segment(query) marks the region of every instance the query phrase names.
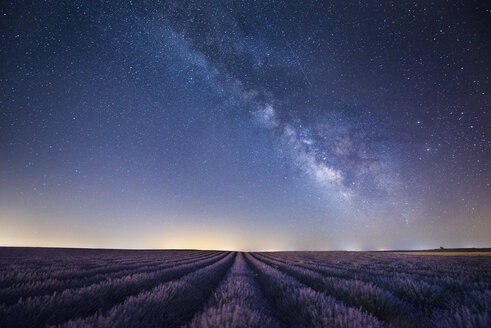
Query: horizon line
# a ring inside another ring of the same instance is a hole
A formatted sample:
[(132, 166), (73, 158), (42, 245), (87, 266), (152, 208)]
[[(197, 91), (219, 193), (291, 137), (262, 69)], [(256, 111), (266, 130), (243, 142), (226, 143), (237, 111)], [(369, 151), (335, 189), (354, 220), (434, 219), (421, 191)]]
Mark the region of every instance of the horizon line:
[(491, 251), (491, 247), (447, 247), (433, 248), (411, 249), (369, 249), (365, 250), (335, 249), (324, 250), (320, 249), (298, 249), (294, 250), (290, 249), (280, 250), (273, 249), (251, 250), (214, 249), (184, 248), (121, 248), (99, 247), (85, 247), (63, 246), (16, 246), (0, 245), (0, 248), (20, 248), (53, 249), (63, 249), (96, 250), (133, 251), (216, 251), (239, 252), (399, 252), (432, 251), (456, 251), (454, 250), (467, 251), (475, 250), (484, 251)]

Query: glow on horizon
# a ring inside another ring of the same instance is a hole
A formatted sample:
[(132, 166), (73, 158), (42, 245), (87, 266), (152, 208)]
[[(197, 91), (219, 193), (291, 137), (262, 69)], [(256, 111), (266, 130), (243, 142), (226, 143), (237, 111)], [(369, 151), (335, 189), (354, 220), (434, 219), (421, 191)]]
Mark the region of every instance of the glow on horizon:
[[(430, 235), (424, 243), (413, 243), (409, 235), (403, 237), (400, 243), (390, 242), (396, 246), (390, 247), (380, 236), (383, 232), (374, 232), (361, 235), (351, 232), (342, 236), (337, 234), (325, 235), (321, 232), (310, 233), (311, 242), (303, 243), (305, 231), (298, 229), (293, 234), (281, 230), (281, 226), (259, 226), (243, 221), (229, 222), (222, 218), (194, 215), (185, 217), (179, 216), (166, 217), (162, 216), (139, 217), (141, 224), (129, 230), (125, 224), (112, 226), (90, 216), (78, 218), (77, 222), (85, 222), (79, 225), (63, 225), (63, 215), (34, 210), (20, 209), (20, 206), (4, 206), (0, 207), (0, 221), (2, 225), (0, 232), (0, 246), (37, 247), (99, 248), (114, 249), (183, 249), (249, 251), (341, 250), (350, 251), (395, 250), (415, 250), (434, 249), (442, 246), (446, 248), (473, 247), (489, 247), (484, 237), (480, 243), (460, 242), (456, 240), (450, 243), (441, 237)], [(131, 216), (121, 221), (131, 221)], [(349, 238), (358, 242), (348, 242)], [(380, 244), (376, 244), (376, 240), (381, 240)]]
[(119, 230), (113, 227), (97, 229), (84, 226), (74, 228), (53, 222), (53, 218), (45, 213), (36, 215), (31, 212), (14, 210), (1, 207), (0, 220), (2, 227), (0, 234), (0, 246), (23, 247), (101, 248), (110, 249), (187, 249), (210, 250), (249, 251), (259, 251), (265, 249), (280, 249), (285, 248), (285, 244), (281, 242), (279, 238), (270, 237), (266, 239), (264, 234), (217, 223), (209, 223), (216, 228), (204, 228), (202, 223), (196, 222), (196, 218), (178, 226), (161, 224), (152, 229), (141, 228), (130, 231), (125, 230), (123, 225)]

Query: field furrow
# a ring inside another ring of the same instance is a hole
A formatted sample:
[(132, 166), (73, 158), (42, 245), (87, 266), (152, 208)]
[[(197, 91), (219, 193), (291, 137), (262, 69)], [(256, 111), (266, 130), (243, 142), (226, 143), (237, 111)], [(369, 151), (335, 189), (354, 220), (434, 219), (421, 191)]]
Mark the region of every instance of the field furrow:
[(0, 327), (84, 327), (176, 327), (187, 328), (254, 327), (259, 328), (292, 327), (451, 328), (487, 328), (491, 326), (491, 256), (437, 256), (405, 255), (386, 252), (275, 252), (234, 253), (222, 251), (172, 250), (157, 251), (60, 249), (38, 248), (0, 248), (0, 321)]
[(57, 324), (75, 317), (83, 317), (88, 316), (98, 311), (104, 311), (121, 302), (131, 295), (135, 295), (159, 285), (164, 281), (174, 280), (198, 269), (211, 264), (224, 257), (226, 254), (219, 254), (211, 258), (154, 272), (135, 274), (112, 280), (107, 280), (100, 283), (77, 289), (70, 289), (51, 295), (24, 299), (9, 307), (0, 307), (0, 327), (8, 327), (14, 325), (18, 327), (28, 327), (37, 326), (41, 323), (52, 324)]
[(199, 310), (225, 274), (233, 262), (235, 254), (231, 253), (225, 257), (214, 263), (188, 274), (180, 279), (161, 284), (150, 290), (129, 298), (123, 303), (114, 307), (105, 313), (96, 315), (88, 318), (69, 321), (62, 326), (71, 328), (77, 327), (179, 327), (191, 318)]
[(371, 314), (381, 320), (389, 323), (396, 327), (411, 327), (422, 326), (416, 321), (417, 313), (413, 307), (399, 299), (389, 292), (364, 281), (343, 279), (335, 277), (326, 277), (315, 271), (300, 267), (292, 264), (288, 265), (282, 262), (267, 258), (257, 253), (252, 255), (257, 259), (293, 277), (302, 283), (317, 291), (333, 297), (350, 306), (358, 308)]
[(254, 258), (254, 257), (246, 253), (246, 258), (251, 267), (257, 275), (258, 282), (269, 301), (282, 325), (286, 327), (354, 327), (385, 327), (384, 323), (379, 321), (375, 318), (354, 308), (345, 306), (344, 304), (330, 297), (318, 292), (303, 284), (293, 278)]
[[(442, 258), (437, 256), (427, 257), (386, 253), (366, 252), (359, 253), (347, 252), (303, 252), (298, 256), (294, 253), (279, 252), (277, 253), (263, 253), (263, 255), (291, 262), (324, 266), (332, 270), (340, 270), (341, 272), (355, 274), (360, 271), (376, 275), (408, 275), (417, 279), (429, 282), (439, 280), (443, 277), (449, 278), (450, 277), (461, 282), (468, 282), (491, 283), (491, 266), (487, 261), (483, 261), (479, 258), (459, 257), (460, 256)], [(461, 261), (465, 261), (467, 265), (463, 266)]]
[[(380, 272), (376, 274), (364, 268), (370, 263), (352, 261), (346, 268), (342, 268), (337, 265), (331, 267), (330, 263), (336, 261), (326, 262), (325, 258), (313, 263), (300, 259), (295, 260), (290, 256), (285, 260), (284, 253), (276, 254), (268, 254), (262, 253), (261, 255), (270, 260), (275, 260), (283, 263), (284, 267), (295, 266), (319, 273), (331, 280), (344, 279), (346, 285), (352, 285), (354, 281), (361, 281), (387, 291), (416, 310), (414, 312), (417, 319), (413, 324), (428, 327), (440, 327), (440, 317), (453, 317), (458, 318), (464, 316), (470, 321), (482, 322), (483, 313), (489, 317), (490, 284), (485, 279), (488, 274), (483, 274), (480, 281), (469, 281), (469, 275), (463, 274), (462, 265), (456, 267), (454, 262), (439, 258), (427, 259), (420, 259), (419, 267), (423, 267), (424, 263), (430, 262), (427, 270), (436, 270), (432, 261), (454, 267), (453, 276), (442, 275), (441, 277), (433, 277), (430, 283), (423, 279), (418, 279), (420, 275), (403, 274)], [(466, 262), (473, 263), (475, 259), (458, 259), (459, 263)], [(346, 261), (346, 253), (340, 261)], [(353, 271), (353, 264), (357, 265), (357, 269)], [(473, 326), (481, 327), (477, 323)], [(353, 290), (357, 290), (354, 284)], [(350, 292), (351, 295), (357, 292)], [(456, 278), (460, 275), (460, 280)]]
[(224, 279), (208, 301), (204, 310), (196, 315), (190, 324), (186, 325), (187, 328), (191, 328), (232, 327), (269, 328), (278, 327), (278, 324), (269, 311), (267, 302), (261, 292), (251, 273), (242, 253), (238, 253), (234, 263)]
[[(20, 265), (10, 264), (6, 270), (0, 274), (0, 288), (10, 287), (22, 284), (34, 283), (48, 279), (65, 280), (80, 278), (86, 278), (94, 275), (111, 273), (112, 272), (134, 268), (145, 265), (159, 264), (163, 262), (167, 263), (206, 256), (212, 256), (215, 252), (205, 252), (201, 253), (189, 252), (182, 252), (177, 254), (162, 254), (145, 257), (135, 257), (128, 259), (123, 257), (119, 258), (108, 258), (104, 257), (100, 258), (95, 257), (78, 259), (76, 258), (69, 261), (60, 261), (60, 263), (54, 263), (45, 260), (41, 263), (36, 262), (32, 263), (24, 263)], [(21, 259), (22, 263), (24, 261), (28, 262), (28, 259)]]
[(68, 289), (80, 288), (111, 279), (118, 279), (130, 275), (141, 273), (147, 273), (164, 269), (184, 264), (191, 263), (208, 258), (213, 257), (215, 254), (207, 254), (203, 256), (188, 257), (171, 260), (158, 261), (144, 262), (139, 265), (137, 264), (104, 270), (96, 274), (87, 271), (86, 276), (80, 273), (75, 271), (71, 278), (63, 280), (50, 278), (43, 280), (38, 280), (21, 284), (17, 284), (0, 290), (0, 304), (7, 306), (18, 302), (21, 297), (23, 298), (50, 294)]

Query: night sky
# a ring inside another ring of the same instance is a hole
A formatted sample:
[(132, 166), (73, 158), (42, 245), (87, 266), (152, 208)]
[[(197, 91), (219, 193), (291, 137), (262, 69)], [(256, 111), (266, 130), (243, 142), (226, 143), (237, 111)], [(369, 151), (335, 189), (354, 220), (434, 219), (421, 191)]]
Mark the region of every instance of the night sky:
[(491, 119), (490, 115), (491, 9), (475, 1), (216, 1), (69, 1), (1, 1), (0, 19), (0, 245), (136, 248), (202, 248), (243, 250), (344, 249), (411, 249), (443, 247), (491, 247)]

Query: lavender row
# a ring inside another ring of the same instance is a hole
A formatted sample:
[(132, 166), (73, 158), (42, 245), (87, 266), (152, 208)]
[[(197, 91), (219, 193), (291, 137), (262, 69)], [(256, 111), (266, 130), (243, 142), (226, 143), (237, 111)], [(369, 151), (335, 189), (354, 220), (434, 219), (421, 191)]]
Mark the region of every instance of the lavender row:
[(415, 309), (411, 306), (389, 292), (369, 283), (358, 280), (350, 280), (333, 277), (326, 277), (315, 271), (293, 265), (288, 265), (281, 262), (269, 259), (260, 254), (254, 254), (253, 256), (265, 263), (275, 267), (281, 271), (295, 278), (306, 285), (317, 291), (333, 297), (344, 302), (346, 304), (358, 308), (363, 311), (367, 311), (376, 317), (391, 324), (396, 327), (413, 327), (417, 325), (415, 315)]
[(480, 257), (440, 256), (429, 256), (407, 255), (384, 252), (281, 252), (273, 254), (276, 257), (280, 257), (287, 260), (300, 261), (304, 263), (325, 264), (331, 267), (345, 270), (349, 270), (355, 273), (360, 270), (376, 274), (394, 275), (395, 274), (409, 274), (423, 280), (438, 278), (443, 276), (456, 278), (470, 282), (481, 282), (491, 283), (491, 261), (482, 261)]
[(275, 269), (247, 254), (246, 257), (249, 263), (258, 276), (258, 281), (262, 289), (276, 313), (276, 316), (282, 325), (292, 327), (330, 327), (349, 328), (370, 327), (374, 328), (379, 327), (384, 327), (384, 323), (377, 320), (377, 319), (354, 308), (345, 306), (344, 304), (324, 294), (317, 292), (301, 283), (295, 279)]
[[(431, 316), (432, 311), (438, 309), (451, 309), (465, 304), (474, 311), (479, 312), (484, 311), (486, 307), (487, 294), (489, 293), (490, 285), (484, 281), (470, 282), (463, 278), (461, 280), (443, 275), (440, 277), (435, 277), (430, 280), (425, 280), (411, 274), (379, 273), (374, 273), (364, 268), (361, 268), (355, 271), (348, 269), (342, 270), (338, 268), (333, 269), (324, 263), (312, 264), (298, 263), (297, 265), (304, 268), (316, 271), (327, 276), (333, 276), (348, 279), (356, 279), (375, 284), (379, 287), (387, 290), (422, 311), (427, 312), (426, 315)], [(434, 260), (426, 257), (420, 259), (423, 262), (430, 262)], [(296, 262), (286, 261), (285, 264), (292, 265)], [(282, 262), (281, 257), (268, 257), (275, 258)], [(464, 264), (466, 259), (460, 259)], [(391, 255), (387, 254), (386, 256), (390, 258)]]
[(229, 255), (210, 265), (186, 275), (180, 279), (161, 284), (150, 290), (129, 298), (123, 303), (114, 307), (105, 313), (82, 319), (71, 320), (62, 326), (70, 328), (83, 327), (178, 327), (191, 319), (194, 313), (198, 311), (207, 298), (220, 281), (233, 261), (234, 254), (230, 253)]
[(0, 304), (7, 306), (18, 302), (21, 297), (30, 297), (51, 294), (55, 292), (60, 292), (67, 289), (79, 288), (100, 282), (105, 280), (121, 278), (132, 274), (143, 273), (161, 270), (175, 266), (194, 262), (214, 256), (213, 254), (206, 254), (189, 258), (177, 258), (163, 262), (161, 261), (148, 263), (144, 262), (140, 264), (135, 264), (130, 266), (114, 267), (102, 270), (102, 272), (95, 274), (92, 272), (84, 272), (80, 273), (77, 269), (72, 269), (70, 274), (67, 270), (67, 273), (71, 278), (63, 280), (50, 278), (43, 280), (38, 280), (21, 284), (17, 284), (0, 290)]
[(206, 307), (201, 313), (197, 314), (187, 328), (235, 327), (266, 328), (274, 328), (279, 326), (275, 319), (271, 315), (267, 303), (252, 275), (243, 255), (240, 252), (236, 257), (234, 264), (224, 279), (207, 303)]
[(67, 289), (62, 292), (44, 296), (22, 299), (17, 303), (9, 307), (0, 306), (0, 327), (7, 327), (15, 325), (17, 327), (26, 327), (39, 326), (43, 324), (57, 324), (75, 317), (83, 317), (91, 315), (97, 311), (104, 311), (121, 302), (130, 296), (152, 288), (164, 281), (168, 281), (179, 278), (184, 275), (215, 262), (226, 254), (220, 254), (211, 258), (179, 266), (153, 272), (134, 274), (117, 279), (111, 279), (92, 285), (76, 289)]
[[(53, 272), (40, 273), (37, 277), (35, 270), (27, 270), (31, 275), (27, 280), (11, 283), (8, 287), (0, 289), (0, 294), (4, 291), (8, 289), (22, 288), (24, 286), (35, 286), (40, 283), (51, 281), (59, 283), (68, 283), (73, 280), (82, 279), (91, 279), (96, 276), (109, 276), (124, 271), (130, 272), (133, 269), (157, 267), (164, 264), (170, 266), (188, 261), (196, 260), (217, 254), (219, 252), (211, 253), (192, 256), (178, 257), (172, 257), (154, 258), (150, 260), (143, 258), (139, 262), (136, 258), (130, 263), (124, 263), (104, 264), (104, 261), (97, 267), (90, 270), (80, 270), (78, 266), (72, 266), (70, 261), (64, 259), (62, 263), (64, 266), (63, 270), (59, 270), (53, 269)], [(11, 276), (22, 276), (22, 272), (17, 272), (12, 269)]]
[[(338, 267), (332, 268), (325, 263), (313, 264), (306, 264), (306, 261), (299, 260), (295, 262), (291, 260), (285, 260), (281, 255), (261, 254), (271, 260), (275, 259), (282, 265), (289, 267), (294, 266), (319, 273), (334, 281), (341, 279), (345, 279), (345, 285), (355, 287), (354, 281), (361, 281), (372, 284), (389, 292), (407, 304), (408, 303), (416, 309), (415, 313), (419, 313), (419, 325), (441, 327), (441, 317), (461, 319), (462, 314), (470, 322), (474, 322), (473, 327), (487, 327), (487, 324), (479, 326), (479, 322), (486, 322), (485, 318), (489, 318), (489, 302), (491, 293), (488, 284), (484, 281), (471, 283), (463, 278), (460, 282), (455, 278), (450, 278), (446, 276), (432, 278), (431, 283), (408, 274), (400, 274), (374, 273), (364, 267), (354, 272), (347, 269), (343, 270)], [(432, 259), (421, 258), (421, 261), (431, 261)], [(465, 259), (459, 260), (466, 264)], [(432, 266), (427, 270), (433, 270)], [(391, 256), (386, 254), (387, 258)]]
[(112, 256), (107, 255), (99, 256), (90, 255), (82, 256), (71, 256), (71, 253), (66, 254), (62, 252), (60, 256), (55, 253), (49, 253), (41, 259), (33, 258), (30, 257), (31, 249), (24, 256), (10, 257), (5, 257), (2, 262), (6, 262), (4, 271), (0, 273), (0, 288), (8, 287), (13, 285), (49, 279), (63, 279), (74, 278), (93, 274), (110, 272), (114, 269), (123, 269), (127, 266), (135, 266), (145, 264), (157, 263), (161, 261), (174, 260), (177, 258), (193, 257), (195, 255), (202, 256), (202, 254), (194, 252), (156, 252), (139, 256), (133, 256), (129, 258), (117, 253)]
[[(281, 252), (273, 254), (275, 256), (290, 260), (317, 263), (326, 263), (333, 267), (344, 268), (369, 270), (375, 273), (383, 272), (387, 274), (400, 273), (408, 273), (425, 277), (440, 276), (444, 274), (452, 275), (453, 273), (458, 272), (460, 277), (464, 277), (470, 280), (477, 280), (482, 281), (484, 277), (490, 279), (489, 272), (491, 268), (489, 261), (482, 261), (478, 258), (473, 258), (430, 256), (404, 255), (385, 252)], [(467, 263), (472, 265), (463, 265), (463, 263)]]
[[(430, 278), (422, 276), (418, 274), (389, 272), (391, 270), (383, 271), (372, 271), (368, 263), (362, 263), (354, 262), (349, 266), (345, 268), (341, 268), (324, 262), (311, 263), (304, 261), (296, 261), (286, 260), (281, 256), (273, 256), (269, 255), (269, 258), (278, 260), (288, 264), (295, 264), (302, 267), (318, 271), (326, 275), (330, 275), (348, 279), (358, 279), (374, 283), (383, 288), (387, 288), (397, 295), (405, 296), (409, 297), (410, 301), (423, 308), (430, 305), (442, 307), (450, 306), (448, 296), (453, 295), (460, 298), (472, 291), (480, 291), (489, 290), (491, 284), (485, 280), (490, 274), (479, 274), (480, 279), (469, 281), (461, 271), (457, 269), (452, 276), (443, 274), (435, 275)], [(441, 263), (442, 259), (438, 259), (425, 257), (420, 257), (421, 263)], [(468, 262), (469, 258), (460, 259), (460, 267), (472, 267), (473, 262)], [(438, 273), (438, 269), (434, 269), (432, 265), (426, 270), (430, 271), (434, 270)], [(391, 258), (391, 254), (385, 254), (386, 258)], [(406, 290), (414, 291), (406, 295)], [(404, 267), (404, 263), (400, 263), (400, 267)], [(354, 263), (358, 268), (353, 269)], [(430, 299), (432, 304), (427, 304)]]

